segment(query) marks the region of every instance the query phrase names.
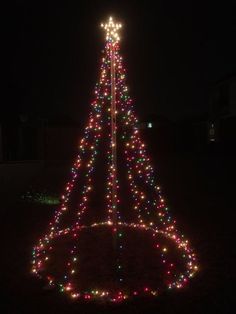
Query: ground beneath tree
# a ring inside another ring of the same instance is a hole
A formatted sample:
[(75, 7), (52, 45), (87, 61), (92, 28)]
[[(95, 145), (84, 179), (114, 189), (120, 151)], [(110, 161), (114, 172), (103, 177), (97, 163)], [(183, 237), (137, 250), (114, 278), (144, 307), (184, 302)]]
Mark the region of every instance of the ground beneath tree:
[[(221, 313), (234, 313), (234, 295), (233, 290), (235, 274), (235, 260), (233, 256), (234, 236), (235, 185), (233, 184), (235, 177), (234, 168), (235, 156), (223, 153), (193, 154), (182, 153), (178, 155), (173, 155), (168, 159), (159, 155), (157, 162), (160, 185), (165, 187), (164, 194), (166, 194), (171, 212), (177, 219), (181, 230), (191, 239), (199, 257), (200, 272), (192, 281), (188, 287), (177, 291), (169, 291), (155, 299), (143, 298), (129, 301), (116, 306), (112, 305), (74, 302), (56, 290), (45, 290), (45, 283), (33, 277), (30, 273), (32, 247), (44, 233), (49, 221), (53, 215), (55, 205), (36, 204), (26, 203), (19, 198), (21, 194), (13, 195), (9, 194), (6, 201), (2, 201), (1, 230), (3, 234), (2, 239), (2, 263), (1, 280), (3, 291), (1, 304), (2, 312), (11, 314), (40, 313), (84, 313), (143, 313)], [(36, 177), (32, 183), (41, 185), (48, 184), (48, 191), (53, 185), (59, 192), (63, 185), (63, 179), (65, 172), (60, 176), (54, 177), (51, 170), (46, 169), (42, 176), (41, 182), (37, 182)], [(60, 172), (60, 168), (52, 170), (54, 174)], [(22, 191), (20, 185), (18, 191)]]
[[(73, 238), (74, 232), (71, 232), (57, 236), (45, 247), (41, 255), (41, 260), (45, 262), (40, 273), (45, 278), (49, 278), (57, 283), (72, 282), (73, 293), (78, 292), (89, 293), (92, 291), (110, 291), (111, 295), (117, 296), (120, 291), (126, 295), (133, 295), (133, 293), (141, 295), (150, 294), (151, 291), (160, 293), (167, 289), (169, 284), (176, 281), (180, 274), (186, 272), (186, 262), (182, 257), (182, 252), (178, 250), (175, 243), (161, 234), (156, 234), (151, 230), (147, 230), (129, 226), (119, 225), (115, 233), (111, 225), (100, 225), (81, 229), (78, 233), (78, 238)], [(76, 245), (76, 249), (73, 258), (70, 252)], [(72, 267), (74, 270), (73, 276), (69, 275)], [(64, 280), (65, 275), (71, 280)]]

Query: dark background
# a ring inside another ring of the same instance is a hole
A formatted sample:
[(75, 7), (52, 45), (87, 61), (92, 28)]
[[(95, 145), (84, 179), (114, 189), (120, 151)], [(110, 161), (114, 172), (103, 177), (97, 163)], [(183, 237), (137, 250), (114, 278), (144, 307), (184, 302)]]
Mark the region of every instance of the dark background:
[[(150, 1), (43, 1), (39, 2), (23, 1), (12, 1), (4, 12), (4, 35), (2, 39), (4, 56), (2, 62), (6, 69), (2, 76), (7, 87), (2, 95), (0, 118), (3, 135), (3, 158), (0, 163), (1, 207), (2, 253), (3, 313), (141, 313), (233, 313), (235, 309), (234, 293), (235, 277), (235, 182), (236, 170), (235, 163), (236, 125), (234, 114), (215, 110), (211, 111), (210, 100), (211, 90), (218, 86), (218, 82), (228, 82), (236, 73), (236, 44), (235, 1), (219, 1), (212, 3), (197, 1), (156, 1), (155, 5)], [(30, 275), (31, 248), (45, 229), (56, 206), (25, 202), (21, 197), (30, 189), (60, 195), (69, 173), (71, 162), (75, 155), (77, 142), (82, 133), (94, 87), (99, 75), (100, 54), (105, 40), (99, 24), (111, 15), (123, 23), (121, 35), (121, 50), (127, 69), (128, 85), (140, 120), (154, 119), (157, 127), (150, 130), (144, 129), (143, 134), (154, 163), (158, 179), (171, 209), (184, 233), (191, 239), (199, 257), (200, 272), (187, 289), (167, 294), (153, 300), (137, 300), (120, 306), (73, 304), (57, 292), (43, 289), (44, 284)], [(218, 133), (213, 143), (209, 139), (207, 126), (213, 122), (218, 125)], [(32, 148), (37, 136), (39, 127), (45, 141), (39, 143), (40, 154), (34, 152)], [(19, 152), (18, 134), (20, 129), (25, 132), (25, 152)], [(225, 109), (226, 98), (222, 97), (220, 103)]]
[(213, 82), (236, 70), (235, 53), (235, 1), (218, 1), (213, 4), (196, 1), (155, 1), (155, 5), (150, 1), (64, 1), (60, 2), (52, 1), (39, 2), (13, 1), (6, 20), (7, 44), (3, 46), (7, 51), (7, 81), (9, 85), (7, 104), (3, 104), (2, 110), (8, 112), (42, 112), (51, 113), (60, 112), (72, 114), (77, 120), (84, 119), (84, 113), (91, 99), (92, 91), (99, 74), (100, 51), (103, 47), (104, 35), (99, 24), (112, 15), (124, 24), (121, 33), (121, 48), (128, 70), (128, 84), (139, 114), (156, 113), (175, 119), (207, 111), (207, 87)]

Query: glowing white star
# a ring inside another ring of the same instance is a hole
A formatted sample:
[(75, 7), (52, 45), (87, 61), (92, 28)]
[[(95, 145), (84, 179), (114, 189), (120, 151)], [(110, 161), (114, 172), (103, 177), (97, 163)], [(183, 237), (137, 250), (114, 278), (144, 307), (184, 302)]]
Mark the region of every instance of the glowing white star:
[(114, 23), (113, 19), (114, 18), (110, 17), (107, 23), (103, 24), (102, 22), (101, 27), (105, 29), (106, 35), (106, 40), (110, 40), (115, 43), (116, 41), (117, 43), (120, 39), (118, 31), (123, 26), (119, 23)]

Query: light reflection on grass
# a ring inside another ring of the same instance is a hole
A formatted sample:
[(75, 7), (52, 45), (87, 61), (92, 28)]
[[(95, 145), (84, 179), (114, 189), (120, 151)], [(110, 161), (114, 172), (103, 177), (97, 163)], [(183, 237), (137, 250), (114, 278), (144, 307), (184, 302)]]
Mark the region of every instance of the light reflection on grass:
[(27, 202), (34, 203), (42, 204), (47, 205), (57, 205), (60, 203), (59, 196), (52, 194), (51, 194), (46, 191), (37, 192), (37, 191), (30, 190), (21, 196), (21, 199)]

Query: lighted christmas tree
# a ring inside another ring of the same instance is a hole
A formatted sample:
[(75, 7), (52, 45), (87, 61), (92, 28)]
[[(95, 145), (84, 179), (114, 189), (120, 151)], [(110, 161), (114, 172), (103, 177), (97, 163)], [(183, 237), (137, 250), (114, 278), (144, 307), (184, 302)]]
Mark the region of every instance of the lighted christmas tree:
[(172, 219), (154, 177), (154, 170), (146, 151), (145, 145), (141, 139), (138, 123), (126, 85), (126, 75), (119, 49), (119, 31), (122, 24), (116, 24), (111, 17), (106, 25), (102, 25), (107, 35), (101, 63), (100, 78), (95, 88), (95, 94), (84, 135), (80, 141), (78, 156), (71, 170), (71, 175), (61, 199), (61, 205), (57, 210), (46, 235), (41, 238), (33, 251), (33, 266), (32, 271), (40, 277), (47, 279), (50, 285), (59, 287), (60, 291), (68, 293), (72, 298), (97, 299), (120, 301), (132, 296), (147, 295), (158, 295), (163, 289), (182, 288), (197, 271), (196, 257), (188, 241), (177, 229), (175, 220)]

